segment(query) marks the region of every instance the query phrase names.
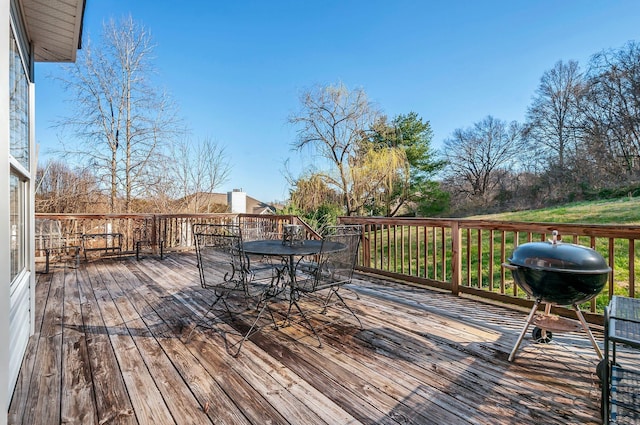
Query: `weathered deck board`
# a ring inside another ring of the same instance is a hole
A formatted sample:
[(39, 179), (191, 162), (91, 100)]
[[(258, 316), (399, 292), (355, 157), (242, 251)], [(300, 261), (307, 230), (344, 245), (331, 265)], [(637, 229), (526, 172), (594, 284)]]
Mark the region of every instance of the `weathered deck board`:
[[(50, 281), (46, 300), (43, 306), (43, 312), (37, 351), (33, 368), (35, 372), (31, 374), (31, 379), (24, 417), (25, 423), (54, 423), (59, 419), (60, 413), (59, 395), (57, 390), (61, 387), (61, 375), (62, 319), (64, 292), (64, 284), (65, 274), (61, 273), (53, 276)], [(51, 398), (51, 392), (56, 396)]]
[(26, 395), (23, 397), (15, 398), (8, 415), (8, 423), (21, 423), (23, 417), (27, 408), (27, 403), (31, 403), (28, 396), (30, 391), (31, 380), (36, 358), (38, 353), (38, 347), (40, 340), (39, 335), (42, 324), (44, 309), (48, 296), (52, 274), (39, 275), (39, 277), (35, 292), (35, 335), (30, 338), (22, 364), (20, 373), (17, 380), (14, 393)]
[(78, 283), (81, 300), (81, 309), (83, 317), (83, 330), (86, 335), (86, 340), (96, 405), (98, 421), (101, 424), (112, 423), (133, 424), (137, 423), (131, 402), (128, 396), (122, 375), (103, 319), (98, 304), (98, 299), (89, 278), (89, 273), (84, 266), (78, 272)]
[[(174, 338), (163, 338), (163, 346), (169, 346), (174, 351), (179, 350), (184, 357), (193, 356), (188, 363), (184, 362), (181, 369), (188, 373), (192, 362), (198, 366), (203, 376), (193, 376), (194, 379), (204, 379), (201, 385), (205, 387), (213, 383), (217, 384), (211, 393), (202, 395), (199, 404), (202, 411), (212, 412), (213, 419), (223, 415), (234, 422), (228, 423), (243, 423), (244, 417), (228, 394), (237, 394), (238, 398), (247, 398), (256, 409), (260, 409), (259, 397), (249, 393), (242, 393), (242, 388), (247, 386), (234, 375), (227, 373), (228, 365), (218, 362), (217, 358), (211, 359), (206, 355), (209, 351), (207, 340), (192, 339), (189, 345), (182, 344)], [(181, 307), (178, 301), (169, 302), (151, 294), (147, 294), (145, 300), (151, 302), (150, 307), (156, 305), (157, 310), (153, 310), (156, 314), (164, 312), (168, 317), (191, 317), (191, 311)], [(277, 410), (273, 410), (276, 421), (283, 421)], [(145, 308), (142, 300), (138, 298), (141, 308)], [(249, 403), (247, 403), (247, 412), (249, 409)], [(266, 408), (263, 412), (266, 418)]]
[[(134, 409), (137, 413), (143, 408), (148, 419), (138, 421), (142, 423), (173, 423), (180, 418), (189, 417), (190, 423), (197, 424), (212, 423), (202, 410), (194, 410), (190, 407), (197, 403), (193, 395), (176, 370), (151, 331), (156, 324), (154, 322), (149, 328), (142, 319), (145, 313), (139, 313), (133, 306), (128, 295), (117, 283), (124, 278), (117, 268), (110, 268), (101, 263), (95, 269), (103, 279), (119, 316), (114, 324), (121, 327), (123, 335), (114, 336), (121, 348), (115, 353), (125, 352), (119, 359), (128, 388), (130, 394), (137, 394), (136, 388), (147, 388), (142, 399), (135, 398)], [(166, 405), (166, 410), (160, 406)]]
[(138, 262), (128, 258), (83, 263), (78, 270), (57, 264), (50, 274), (39, 275), (36, 291), (36, 332), (29, 343), (8, 416), (10, 424), (100, 423), (157, 424), (467, 424), (599, 424), (599, 383), (594, 371), (598, 360), (586, 337), (578, 332), (555, 336), (551, 344), (532, 344), (526, 340), (512, 364), (506, 360), (524, 322), (527, 313), (361, 275), (351, 285), (361, 299), (346, 291), (346, 298), (363, 322), (363, 331), (350, 314), (331, 310), (325, 315), (314, 315), (312, 319), (324, 342), (321, 348), (310, 331), (300, 324), (276, 330), (268, 327), (245, 343), (239, 357), (231, 357), (225, 347), (242, 323), (216, 320), (211, 330), (197, 325), (188, 341), (185, 336), (202, 318), (211, 301), (211, 293), (200, 288), (193, 253), (170, 254), (164, 261), (151, 257)]
[[(246, 403), (240, 407), (245, 413), (255, 418), (254, 422), (265, 421), (267, 414), (273, 405), (273, 411), (269, 419), (274, 423), (284, 423), (288, 421), (295, 423), (301, 423), (307, 421), (314, 423), (323, 423), (318, 417), (314, 418), (314, 412), (304, 407), (298, 399), (288, 395), (289, 391), (274, 380), (270, 379), (260, 378), (259, 374), (264, 374), (264, 370), (251, 370), (252, 368), (238, 368), (238, 359), (232, 359), (223, 364), (213, 363), (213, 370), (231, 370), (235, 371), (228, 376), (228, 380), (233, 380), (236, 376), (240, 376), (247, 382), (251, 383), (250, 387), (245, 388), (248, 394), (240, 394), (237, 398), (249, 399), (253, 403)], [(206, 347), (215, 344), (219, 350), (224, 350), (220, 340), (214, 339), (208, 339), (203, 335), (196, 334), (189, 345)], [(247, 385), (240, 381), (226, 388), (227, 392), (235, 393)], [(208, 364), (217, 359), (203, 358), (201, 362)], [(176, 277), (170, 270), (165, 270), (165, 276)], [(185, 309), (182, 314), (189, 314), (191, 310)], [(179, 303), (183, 302), (184, 298), (180, 296)], [(274, 400), (274, 394), (279, 398)], [(251, 395), (254, 391), (259, 394)], [(198, 308), (194, 304), (191, 308)], [(204, 304), (201, 309), (206, 310)], [(335, 423), (332, 419), (329, 423)], [(244, 347), (246, 352), (248, 347)], [(193, 275), (192, 278), (198, 279)]]
[(63, 308), (63, 340), (61, 373), (62, 371), (61, 402), (61, 411), (60, 415), (62, 423), (68, 423), (79, 419), (81, 423), (89, 425), (98, 423), (91, 373), (90, 362), (83, 325), (81, 309), (81, 300), (76, 273), (65, 273), (65, 294)]

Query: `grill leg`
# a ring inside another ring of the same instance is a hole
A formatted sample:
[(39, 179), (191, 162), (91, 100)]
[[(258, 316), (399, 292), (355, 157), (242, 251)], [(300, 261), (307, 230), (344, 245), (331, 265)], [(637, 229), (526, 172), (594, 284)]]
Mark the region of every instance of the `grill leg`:
[(577, 304), (573, 304), (577, 316), (589, 338), (598, 356), (599, 360), (603, 360), (603, 354), (593, 336), (588, 325), (583, 316)]
[[(546, 303), (545, 308), (545, 316), (549, 317), (548, 316), (550, 315), (551, 311), (552, 304), (550, 303)], [(541, 335), (543, 340), (547, 340), (547, 330), (545, 329), (541, 329)], [(552, 340), (551, 339), (549, 336), (548, 341)]]
[(513, 361), (513, 360), (518, 349), (531, 323), (538, 307), (541, 301), (542, 300), (536, 300), (527, 319), (526, 323), (521, 332), (516, 343), (513, 348), (508, 359), (509, 362)]

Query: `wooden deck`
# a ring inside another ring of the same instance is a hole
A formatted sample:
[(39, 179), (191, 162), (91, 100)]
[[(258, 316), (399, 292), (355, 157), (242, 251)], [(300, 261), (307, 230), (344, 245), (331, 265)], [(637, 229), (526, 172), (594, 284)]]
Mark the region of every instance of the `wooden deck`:
[(526, 313), (361, 275), (351, 285), (360, 296), (359, 301), (347, 290), (347, 297), (363, 322), (364, 330), (360, 330), (351, 316), (344, 314), (344, 321), (322, 330), (323, 346), (319, 348), (313, 335), (299, 324), (276, 330), (269, 328), (251, 337), (236, 359), (228, 354), (221, 331), (229, 324), (220, 323), (218, 332), (197, 327), (187, 343), (183, 335), (204, 312), (212, 294), (200, 288), (193, 253), (171, 254), (162, 261), (151, 257), (138, 261), (132, 258), (84, 262), (77, 271), (72, 264), (53, 266), (51, 274), (39, 274), (36, 292), (36, 334), (31, 338), (9, 411), (9, 424), (269, 424), (599, 424), (600, 386), (595, 372), (597, 358), (584, 333), (555, 334), (551, 344), (534, 344), (526, 337), (514, 363), (506, 361), (526, 317)]

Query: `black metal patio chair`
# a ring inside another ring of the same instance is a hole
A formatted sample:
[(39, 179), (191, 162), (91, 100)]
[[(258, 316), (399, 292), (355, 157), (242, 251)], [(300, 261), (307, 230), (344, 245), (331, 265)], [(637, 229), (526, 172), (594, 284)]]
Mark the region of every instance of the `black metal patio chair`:
[[(326, 313), (328, 307), (341, 304), (357, 321), (360, 329), (363, 329), (361, 321), (339, 292), (345, 285), (351, 283), (356, 262), (362, 233), (361, 226), (354, 225), (328, 226), (324, 232), (322, 247), (320, 253), (315, 256), (312, 262), (298, 265), (299, 272), (291, 290), (288, 318), (291, 316), (291, 311), (294, 306), (302, 318), (318, 340), (320, 348), (323, 345), (318, 333), (310, 319), (310, 314), (317, 312)], [(303, 297), (316, 302), (311, 308), (306, 310), (300, 302)], [(336, 246), (328, 242), (337, 242), (345, 249), (335, 250), (326, 248)]]
[[(204, 321), (213, 310), (220, 311), (234, 321), (242, 317), (249, 317), (250, 325), (242, 331), (238, 331), (239, 340), (230, 345), (225, 332), (225, 340), (230, 354), (237, 356), (246, 340), (262, 328), (261, 320), (263, 313), (268, 312), (272, 323), (276, 323), (269, 306), (271, 300), (280, 290), (277, 284), (278, 274), (269, 264), (261, 264), (253, 268), (249, 259), (243, 251), (240, 227), (236, 225), (202, 224), (193, 224), (193, 231), (199, 275), (201, 287), (213, 291), (214, 299), (203, 316)], [(185, 339), (189, 340), (194, 329), (193, 328)], [(220, 305), (222, 309), (215, 309)]]

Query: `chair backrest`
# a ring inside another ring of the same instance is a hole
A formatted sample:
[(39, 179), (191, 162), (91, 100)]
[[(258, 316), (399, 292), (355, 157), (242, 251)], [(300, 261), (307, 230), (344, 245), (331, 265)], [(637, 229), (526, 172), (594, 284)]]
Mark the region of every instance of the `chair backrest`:
[(193, 224), (193, 232), (201, 284), (204, 287), (209, 287), (230, 282), (235, 282), (246, 289), (248, 270), (247, 260), (242, 249), (242, 241), (240, 227), (236, 225), (204, 224)]
[[(361, 238), (361, 226), (355, 225), (346, 225), (342, 226), (332, 226), (325, 228), (322, 247), (319, 256), (316, 278), (318, 289), (324, 286), (330, 285), (332, 286), (345, 284), (350, 282), (352, 278), (358, 254), (358, 249)], [(334, 245), (327, 242), (336, 242), (346, 247), (338, 251), (331, 249)]]
[(278, 223), (274, 220), (264, 219), (258, 219), (251, 221), (244, 221), (242, 229), (242, 236), (244, 241), (262, 240), (269, 239), (279, 239), (281, 235), (278, 233), (277, 226)]
[(323, 234), (323, 238), (346, 244), (347, 248), (342, 255), (346, 256), (345, 261), (351, 263), (357, 261), (358, 250), (362, 237), (362, 225), (337, 225), (335, 226), (329, 226), (324, 229)]

